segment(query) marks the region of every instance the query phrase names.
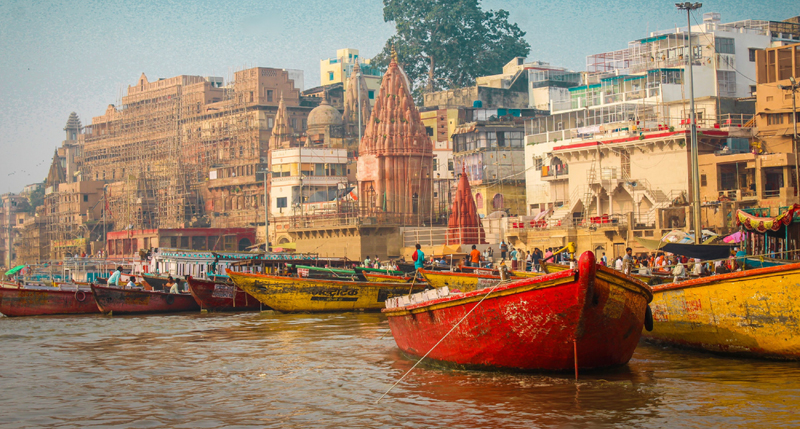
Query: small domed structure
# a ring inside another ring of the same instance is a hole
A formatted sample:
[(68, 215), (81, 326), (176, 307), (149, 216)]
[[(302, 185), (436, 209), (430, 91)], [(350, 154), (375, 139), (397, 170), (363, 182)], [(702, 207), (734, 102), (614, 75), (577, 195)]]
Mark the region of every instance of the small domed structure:
[(341, 112), (340, 112), (325, 99), (321, 103), (320, 105), (315, 108), (309, 113), (307, 121), (309, 131), (312, 127), (339, 126), (343, 125)]
[(309, 113), (307, 120), (307, 126), (308, 146), (341, 147), (344, 130), (342, 118), (342, 114), (325, 99), (321, 103)]

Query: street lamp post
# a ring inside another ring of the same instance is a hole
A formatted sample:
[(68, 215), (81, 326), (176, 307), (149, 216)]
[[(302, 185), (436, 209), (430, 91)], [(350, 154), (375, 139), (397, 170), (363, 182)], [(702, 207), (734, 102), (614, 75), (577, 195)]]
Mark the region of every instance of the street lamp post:
[(265, 225), (265, 252), (269, 252), (268, 218), (269, 209), (270, 203), (268, 196), (268, 176), (269, 170), (267, 169), (262, 170), (264, 182), (264, 203)]
[(702, 228), (700, 214), (700, 194), (699, 171), (699, 155), (697, 139), (696, 116), (695, 109), (693, 83), (693, 57), (691, 37), (691, 11), (698, 9), (702, 7), (702, 3), (698, 3), (684, 2), (675, 4), (678, 9), (687, 11), (688, 51), (688, 59), (687, 64), (690, 92), (690, 107), (691, 137), (692, 171), (692, 181), (693, 201), (694, 207), (693, 214), (695, 238), (695, 244), (700, 244), (702, 239), (701, 232)]
[(796, 188), (800, 187), (800, 170), (798, 167), (798, 156), (800, 152), (797, 145), (798, 141), (797, 120), (796, 101), (798, 88), (800, 88), (800, 84), (798, 84), (793, 76), (788, 79), (790, 79), (791, 85), (779, 85), (779, 88), (783, 90), (790, 90), (792, 93), (792, 112), (794, 132), (793, 133), (793, 144), (796, 178), (795, 189), (796, 195), (800, 196), (800, 191)]

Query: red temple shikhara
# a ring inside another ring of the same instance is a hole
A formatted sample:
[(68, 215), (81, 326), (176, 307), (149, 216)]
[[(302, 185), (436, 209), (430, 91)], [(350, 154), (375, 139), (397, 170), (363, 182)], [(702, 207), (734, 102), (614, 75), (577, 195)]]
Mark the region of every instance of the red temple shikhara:
[(477, 213), (477, 207), (473, 197), (466, 172), (462, 165), (462, 170), (460, 177), (448, 223), (447, 238), (447, 244), (486, 244), (485, 232), (483, 228), (479, 217)]

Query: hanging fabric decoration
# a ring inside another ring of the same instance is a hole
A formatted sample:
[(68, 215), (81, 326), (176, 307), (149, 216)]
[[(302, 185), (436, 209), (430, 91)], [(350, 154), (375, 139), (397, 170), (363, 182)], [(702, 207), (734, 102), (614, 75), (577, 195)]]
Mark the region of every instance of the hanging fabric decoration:
[(737, 210), (737, 226), (739, 225), (743, 226), (747, 229), (756, 231), (763, 233), (769, 230), (774, 231), (778, 231), (783, 225), (788, 225), (792, 222), (795, 212), (800, 210), (800, 204), (794, 204), (785, 212), (775, 217), (757, 217), (749, 214), (741, 210)]

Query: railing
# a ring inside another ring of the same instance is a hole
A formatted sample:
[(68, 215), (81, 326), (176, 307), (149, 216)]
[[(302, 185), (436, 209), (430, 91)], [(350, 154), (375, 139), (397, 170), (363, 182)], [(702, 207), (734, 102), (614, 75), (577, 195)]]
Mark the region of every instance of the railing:
[(541, 175), (542, 178), (565, 176), (567, 176), (568, 172), (568, 164), (561, 164), (559, 165), (542, 166)]
[(755, 207), (753, 208), (746, 208), (740, 209), (743, 211), (753, 216), (760, 217), (771, 217), (771, 207)]
[(764, 198), (776, 198), (780, 196), (780, 191), (779, 189), (777, 190), (765, 190), (763, 193)]

